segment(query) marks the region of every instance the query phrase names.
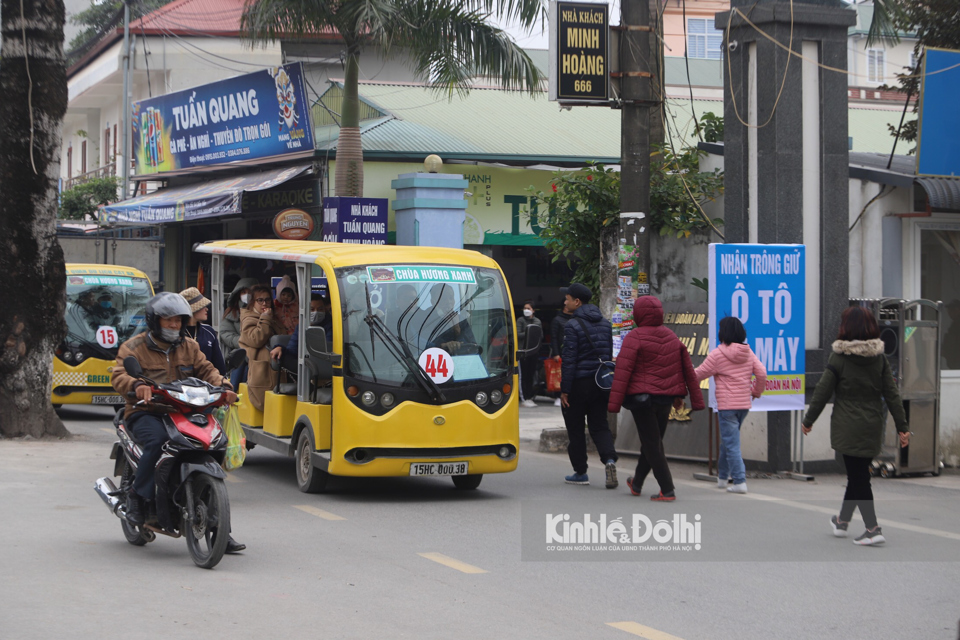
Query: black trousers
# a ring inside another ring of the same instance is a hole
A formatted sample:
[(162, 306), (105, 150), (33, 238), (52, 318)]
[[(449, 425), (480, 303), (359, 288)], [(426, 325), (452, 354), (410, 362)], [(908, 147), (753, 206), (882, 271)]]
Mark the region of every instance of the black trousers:
[(847, 473), (847, 485), (839, 516), (840, 520), (846, 522), (850, 521), (855, 510), (859, 509), (867, 529), (871, 529), (877, 526), (877, 519), (875, 511), (869, 471), (872, 459), (842, 454)]
[(536, 368), (539, 364), (539, 357), (535, 354), (520, 361), (520, 379), (521, 395), (523, 400), (534, 400), (533, 379), (534, 373)]
[(569, 406), (561, 408), (569, 438), (568, 453), (574, 471), (579, 474), (586, 474), (588, 466), (587, 461), (586, 438), (584, 431), (584, 420), (586, 420), (590, 435), (598, 450), (601, 460), (605, 463), (612, 461), (616, 462), (618, 458), (607, 420), (607, 405), (609, 397), (609, 390), (603, 390), (598, 387), (593, 377), (574, 380), (571, 392), (568, 393)]
[(133, 488), (139, 496), (147, 500), (153, 500), (155, 493), (155, 468), (162, 454), (162, 446), (169, 439), (161, 416), (138, 411), (130, 417), (126, 424), (141, 447), (142, 453), (135, 475), (133, 483)]
[(632, 482), (634, 490), (639, 492), (648, 473), (652, 470), (662, 493), (667, 494), (673, 492), (675, 488), (665, 454), (663, 440), (669, 417), (671, 405), (650, 403), (645, 407), (631, 412), (634, 418), (641, 443), (641, 453)]

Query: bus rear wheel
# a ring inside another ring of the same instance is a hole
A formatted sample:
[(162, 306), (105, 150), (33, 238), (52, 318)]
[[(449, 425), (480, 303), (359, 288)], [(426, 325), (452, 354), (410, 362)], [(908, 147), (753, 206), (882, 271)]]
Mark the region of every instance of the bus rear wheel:
[(297, 446), (295, 464), (298, 487), (301, 492), (310, 493), (321, 493), (325, 491), (329, 474), (313, 465), (312, 459), (313, 445), (308, 428), (303, 428), (300, 433)]
[(472, 474), (470, 475), (464, 475), (452, 476), (453, 483), (456, 489), (461, 490), (476, 490), (480, 484), (484, 474)]

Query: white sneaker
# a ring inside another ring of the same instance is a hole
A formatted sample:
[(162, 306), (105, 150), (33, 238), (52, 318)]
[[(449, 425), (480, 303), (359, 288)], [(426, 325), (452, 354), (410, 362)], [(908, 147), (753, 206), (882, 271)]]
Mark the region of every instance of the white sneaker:
[(556, 398), (554, 404), (555, 407), (561, 407), (561, 400), (560, 398)]
[(744, 481), (743, 483), (730, 485), (726, 490), (731, 493), (746, 494), (748, 493), (746, 484)]
[(536, 403), (532, 400), (527, 399), (529, 400), (525, 400), (520, 404), (524, 407), (529, 408), (535, 408), (537, 407)]
[(723, 489), (727, 488), (728, 484), (728, 479), (722, 478), (718, 478), (717, 487), (717, 488), (722, 489)]

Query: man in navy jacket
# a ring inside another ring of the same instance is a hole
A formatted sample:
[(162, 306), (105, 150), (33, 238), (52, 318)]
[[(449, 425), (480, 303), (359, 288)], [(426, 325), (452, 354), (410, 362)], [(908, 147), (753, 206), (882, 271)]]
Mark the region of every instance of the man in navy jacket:
[(612, 360), (612, 328), (610, 322), (603, 317), (598, 307), (590, 303), (593, 292), (583, 284), (573, 283), (570, 287), (560, 290), (565, 294), (564, 311), (572, 316), (565, 326), (562, 352), (561, 407), (569, 437), (568, 452), (574, 473), (564, 478), (567, 483), (588, 486), (586, 439), (584, 431), (585, 418), (592, 438), (605, 465), (606, 489), (617, 488), (616, 463), (618, 458), (607, 420), (607, 404), (610, 391), (599, 388), (595, 378), (601, 362)]

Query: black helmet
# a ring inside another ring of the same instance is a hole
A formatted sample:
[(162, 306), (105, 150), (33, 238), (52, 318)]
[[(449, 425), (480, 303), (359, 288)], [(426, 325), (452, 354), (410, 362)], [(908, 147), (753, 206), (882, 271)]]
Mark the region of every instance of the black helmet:
[(156, 295), (147, 302), (145, 310), (146, 323), (150, 332), (157, 338), (161, 338), (160, 318), (170, 318), (176, 316), (182, 316), (182, 322), (180, 332), (181, 339), (185, 336), (187, 324), (193, 315), (190, 306), (182, 296), (177, 293), (169, 292), (163, 292)]

